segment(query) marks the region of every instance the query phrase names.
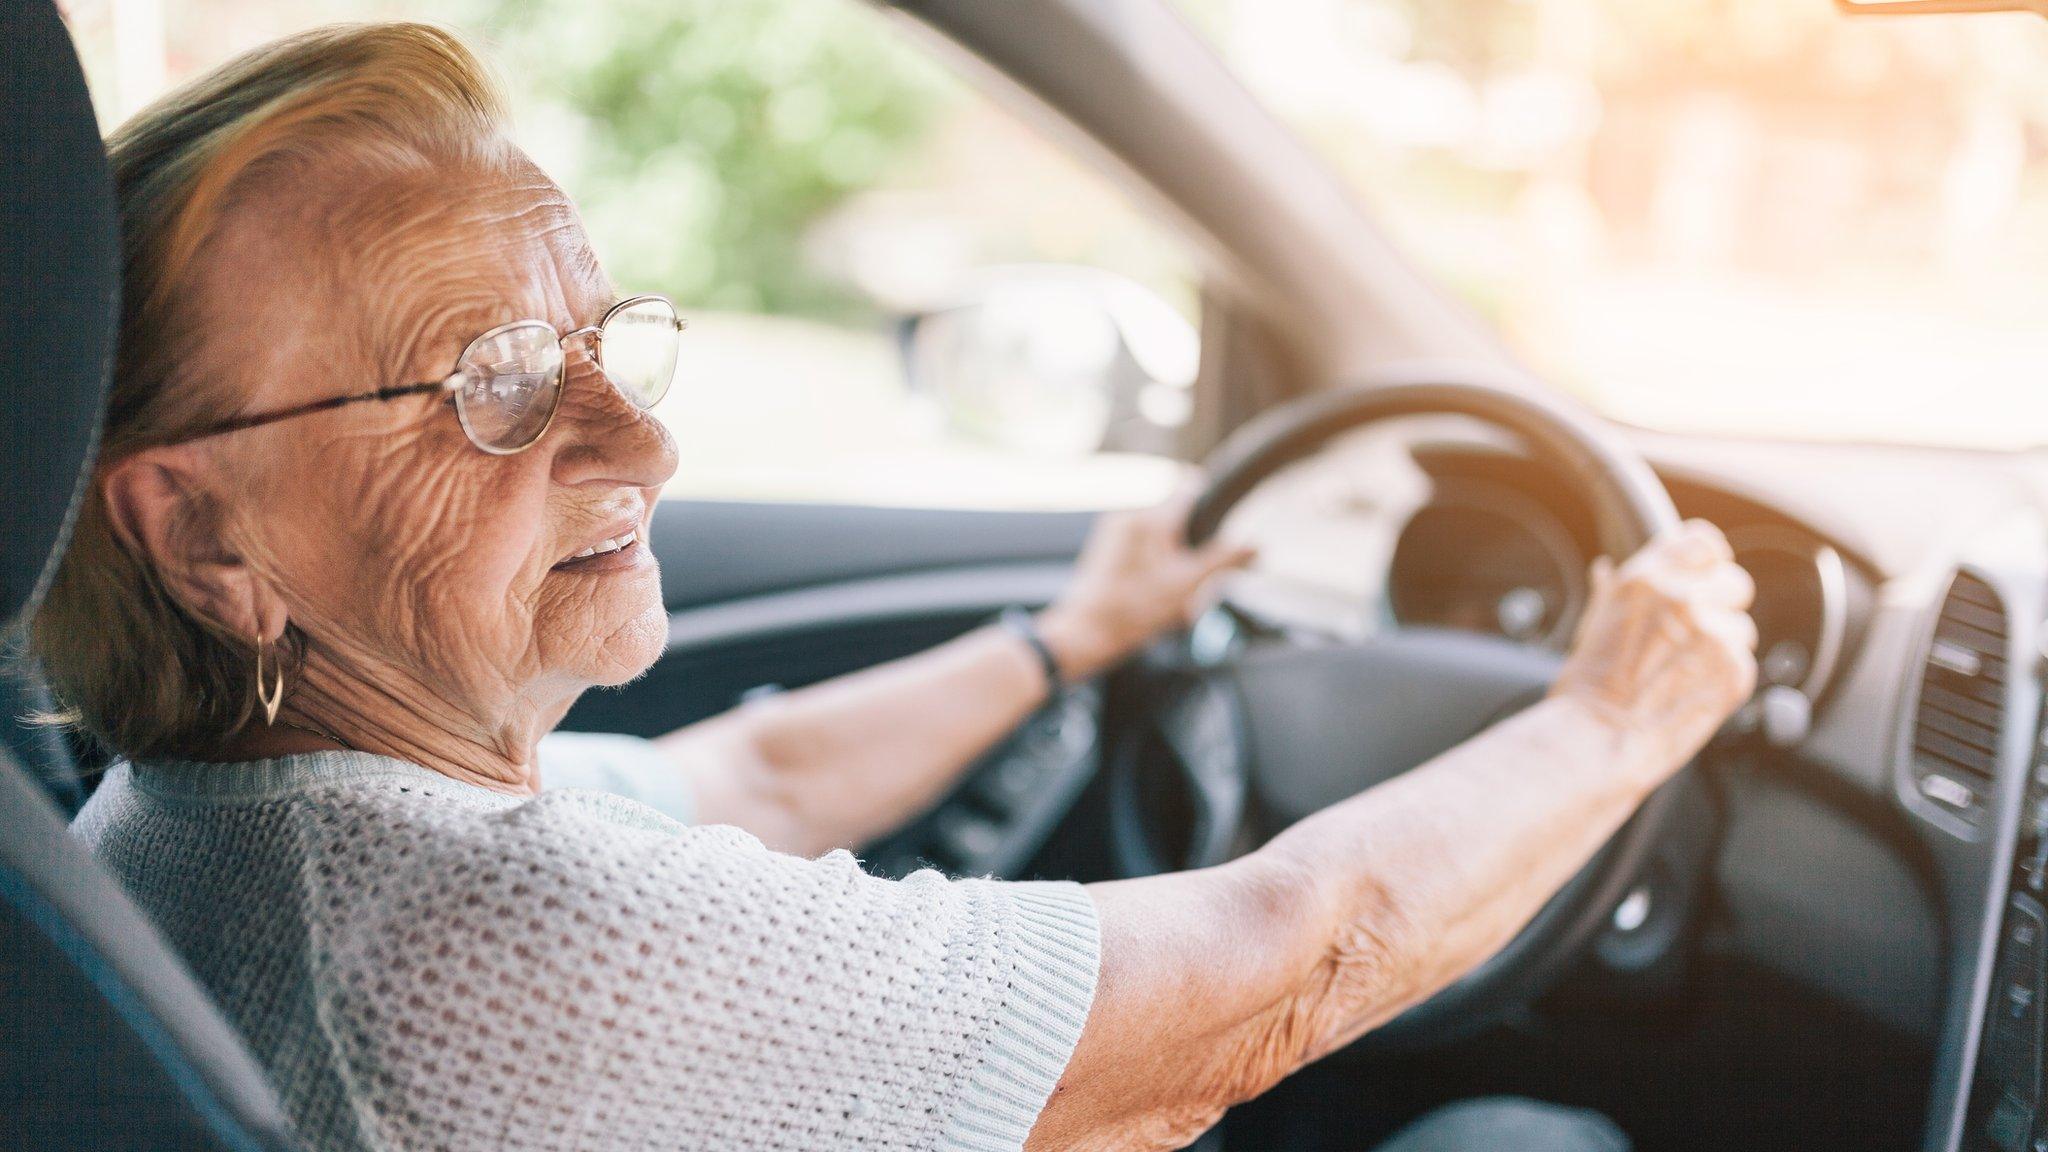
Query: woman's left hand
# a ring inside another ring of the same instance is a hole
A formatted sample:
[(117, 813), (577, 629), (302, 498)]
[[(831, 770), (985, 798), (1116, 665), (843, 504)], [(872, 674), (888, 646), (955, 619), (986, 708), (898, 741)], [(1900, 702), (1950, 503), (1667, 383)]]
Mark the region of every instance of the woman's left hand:
[(1214, 538), (1197, 549), (1186, 544), (1185, 527), (1195, 496), (1189, 492), (1150, 509), (1104, 514), (1095, 525), (1079, 557), (1074, 580), (1063, 595), (1037, 617), (1040, 631), (1069, 681), (1084, 680), (1112, 666), (1161, 633), (1190, 624), (1207, 605), (1206, 587), (1218, 573), (1244, 565), (1253, 555), (1253, 549)]

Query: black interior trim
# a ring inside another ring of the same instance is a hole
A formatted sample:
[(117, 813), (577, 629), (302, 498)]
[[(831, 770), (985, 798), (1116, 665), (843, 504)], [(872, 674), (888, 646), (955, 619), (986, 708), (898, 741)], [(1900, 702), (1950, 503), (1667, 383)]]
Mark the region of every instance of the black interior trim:
[(0, 155), (6, 158), (7, 177), (0, 184), (0, 269), (4, 269), (5, 290), (0, 292), (0, 361), (21, 383), (10, 384), (0, 411), (0, 460), (7, 467), (7, 539), (0, 541), (0, 625), (28, 611), (51, 578), (89, 473), (112, 364), (120, 297), (118, 229), (113, 184), (82, 73), (59, 15), (47, 2), (0, 4), (0, 42), (7, 44), (7, 67), (0, 71)]
[(1034, 561), (1067, 562), (1078, 553), (1096, 514), (1091, 512), (1031, 512), (901, 508), (823, 504), (666, 500), (655, 508), (650, 541), (661, 564), (665, 604), (673, 611), (754, 596), (889, 575)]
[(1071, 574), (1071, 566), (1059, 562), (955, 568), (870, 578), (740, 599), (677, 612), (670, 616), (669, 652), (740, 644), (815, 630), (934, 617), (992, 614), (1012, 605), (1040, 607), (1058, 593)]
[(118, 884), (108, 876), (10, 756), (0, 749), (0, 1031), (9, 1038), (0, 1047), (0, 1145), (13, 1148), (70, 1149), (218, 1148), (242, 1152), (263, 1152), (293, 1147), (285, 1114), (258, 1065), (200, 986)]

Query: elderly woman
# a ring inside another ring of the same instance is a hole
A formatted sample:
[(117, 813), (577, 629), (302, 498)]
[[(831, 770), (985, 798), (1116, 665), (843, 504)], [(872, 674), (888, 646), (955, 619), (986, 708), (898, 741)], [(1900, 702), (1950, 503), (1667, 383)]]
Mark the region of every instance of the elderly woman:
[[(1050, 670), (1083, 679), (1184, 618), (1205, 579), (1239, 556), (1181, 547), (1175, 509), (1107, 520), (1085, 552), (1073, 588), (1028, 630), (985, 628), (919, 657), (750, 706), (657, 743), (547, 735), (582, 691), (635, 678), (661, 655), (667, 631), (647, 523), (675, 450), (647, 409), (668, 387), (678, 326), (667, 300), (616, 292), (562, 193), (504, 137), (498, 98), (459, 42), (425, 26), (377, 25), (316, 31), (249, 54), (147, 109), (110, 141), (124, 213), (128, 295), (101, 462), (32, 644), (75, 718), (121, 755), (76, 826), (159, 920), (266, 1062), (307, 1145), (321, 1149), (959, 1148), (1177, 1147), (1241, 1101), (1431, 994), (1500, 946), (1747, 695), (1753, 676), (1747, 581), (1712, 528), (1689, 524), (1598, 579), (1577, 647), (1549, 698), (1401, 779), (1327, 810), (1224, 868), (1104, 885), (869, 877), (844, 850), (914, 812), (1042, 698)], [(1524, 1108), (1519, 1147), (1561, 1126)], [(555, 785), (604, 775), (641, 798)], [(1612, 1128), (1581, 1125), (1581, 1147), (1618, 1147)], [(1471, 1111), (1421, 1138), (1443, 1148)]]

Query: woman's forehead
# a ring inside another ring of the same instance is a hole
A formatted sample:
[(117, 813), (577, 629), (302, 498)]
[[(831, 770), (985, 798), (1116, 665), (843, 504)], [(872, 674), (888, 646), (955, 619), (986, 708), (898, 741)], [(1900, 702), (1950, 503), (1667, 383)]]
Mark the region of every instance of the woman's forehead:
[[(387, 227), (367, 230), (361, 283), (377, 297), (403, 307), (479, 313), (478, 319), (539, 318), (559, 325), (589, 323), (582, 313), (608, 303), (612, 289), (569, 199), (549, 181), (509, 180), (452, 193), (441, 186), (395, 198), (380, 209), (390, 219)], [(518, 315), (497, 315), (509, 309)]]
[(559, 188), (536, 172), (457, 182), (452, 190), (446, 180), (429, 181), (380, 196), (361, 222), (361, 242), (339, 282), (344, 292), (355, 292), (366, 338), (385, 372), (428, 377), (451, 370), (455, 356), (474, 336), (513, 320), (540, 319), (563, 331), (597, 322), (615, 296), (572, 204)]
[(392, 384), (446, 374), (467, 342), (492, 327), (517, 319), (541, 319), (564, 331), (596, 321), (615, 296), (568, 197), (527, 160), (481, 169), (444, 166), (371, 178), (343, 163), (289, 190), (266, 190), (211, 241), (201, 277), (202, 326), (211, 334), (202, 352), (216, 368), (252, 367), (248, 389), (273, 404), (305, 401), (334, 386), (324, 375), (278, 371), (311, 355), (327, 356), (338, 367)]

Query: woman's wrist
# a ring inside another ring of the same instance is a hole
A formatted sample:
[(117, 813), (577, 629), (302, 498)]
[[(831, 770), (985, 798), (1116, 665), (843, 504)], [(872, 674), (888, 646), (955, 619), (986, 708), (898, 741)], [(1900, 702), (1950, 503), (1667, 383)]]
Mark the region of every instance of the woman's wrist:
[(1060, 660), (1043, 636), (1035, 617), (1023, 607), (1011, 606), (997, 616), (995, 626), (1011, 635), (1027, 650), (1040, 671), (1044, 697), (1049, 700), (1061, 697), (1070, 685)]
[(1066, 683), (1085, 681), (1108, 669), (1128, 654), (1131, 644), (1090, 613), (1057, 603), (1033, 616), (1038, 635), (1052, 655)]
[(1612, 701), (1593, 693), (1566, 688), (1552, 691), (1541, 705), (1566, 717), (1566, 722), (1588, 733), (1592, 746), (1606, 750), (1601, 761), (1643, 780), (1648, 788), (1661, 783), (1677, 766), (1661, 762), (1669, 757), (1658, 755), (1658, 742), (1636, 717)]

